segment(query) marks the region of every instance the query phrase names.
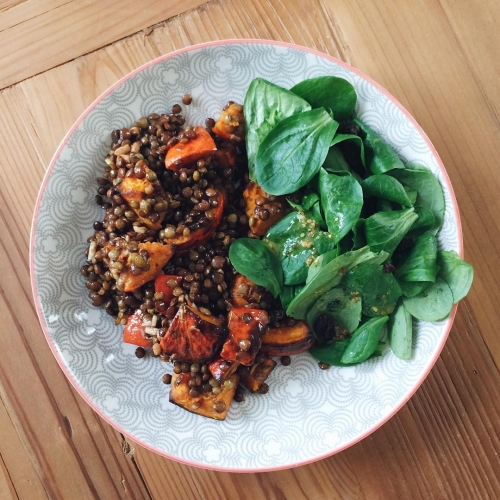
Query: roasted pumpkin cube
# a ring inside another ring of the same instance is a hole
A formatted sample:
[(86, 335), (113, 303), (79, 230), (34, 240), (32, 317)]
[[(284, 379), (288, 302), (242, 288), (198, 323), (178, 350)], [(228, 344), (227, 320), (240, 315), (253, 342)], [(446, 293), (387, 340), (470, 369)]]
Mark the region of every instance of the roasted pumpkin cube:
[(175, 245), (176, 247), (176, 253), (180, 255), (189, 251), (198, 245), (208, 241), (219, 225), (222, 219), (224, 208), (224, 196), (219, 189), (215, 197), (217, 200), (217, 206), (213, 206), (208, 210), (206, 211), (204, 216), (205, 224), (192, 230), (188, 236), (178, 235), (165, 241)]
[(196, 376), (190, 372), (186, 373), (174, 374), (172, 378), (169, 401), (179, 406), (188, 411), (199, 415), (217, 420), (225, 420), (231, 404), (240, 378), (237, 374), (233, 374), (230, 378), (231, 384), (222, 384), (220, 394), (215, 394), (212, 392), (200, 392), (198, 396), (193, 397), (190, 393), (191, 388), (188, 383)]
[(277, 363), (269, 357), (261, 353), (256, 359), (255, 363), (248, 367), (241, 367), (238, 371), (240, 378), (240, 383), (246, 387), (252, 392), (257, 392), (273, 370), (276, 367)]
[[(162, 221), (164, 220), (166, 212), (168, 206), (166, 202), (164, 204), (157, 202), (154, 206), (164, 206), (164, 210), (160, 210), (156, 212), (151, 211), (153, 207), (148, 208), (152, 213), (158, 214), (153, 221), (148, 216), (144, 216), (144, 204), (147, 200), (160, 198), (165, 199), (165, 194), (161, 185), (158, 181), (151, 182), (142, 173), (140, 178), (132, 169), (123, 180), (115, 187), (121, 196), (125, 199), (131, 208), (137, 215), (139, 219), (148, 227), (152, 229), (160, 229)], [(145, 166), (143, 169), (146, 176), (154, 171)]]
[(218, 148), (214, 155), (214, 159), (216, 163), (219, 167), (234, 167), (236, 164), (236, 147), (232, 144), (228, 144)]
[(249, 221), (250, 231), (257, 236), (261, 237), (265, 235), (269, 229), (286, 215), (290, 210), (287, 201), (282, 197), (276, 197), (268, 194), (257, 184), (251, 181), (246, 187), (243, 193), (245, 204), (245, 211)]
[(138, 254), (128, 254), (126, 264), (124, 268), (117, 277), (116, 285), (118, 289), (127, 292), (132, 292), (144, 284), (156, 278), (172, 256), (175, 250), (175, 246), (170, 244), (165, 244), (154, 242), (139, 243), (139, 255), (142, 249), (147, 252), (150, 256), (146, 259), (147, 265), (140, 273), (136, 275), (132, 273), (131, 268)]
[(227, 335), (227, 329), (221, 320), (218, 318), (201, 313), (198, 309), (183, 304), (179, 307), (178, 311), (165, 335), (162, 339), (160, 344), (162, 349), (166, 354), (171, 356), (172, 360), (176, 360), (194, 363), (204, 363), (211, 359), (220, 347)]
[(220, 117), (213, 128), (213, 132), (221, 138), (237, 142), (239, 142), (243, 140), (245, 136), (245, 119), (243, 113), (243, 106), (233, 102), (229, 102), (223, 109)]
[(208, 368), (214, 379), (218, 381), (219, 383), (223, 382), (232, 376), (240, 364), (237, 362), (229, 361), (219, 357), (213, 361), (209, 363)]
[(252, 364), (261, 346), (261, 337), (267, 331), (267, 327), (269, 320), (267, 312), (259, 309), (241, 308), (234, 308), (229, 312), (228, 319), (228, 327), (229, 331), (227, 339), (223, 346), (220, 356), (225, 359), (231, 361), (235, 361), (248, 366)]
[(231, 291), (231, 300), (234, 307), (239, 308), (247, 307), (251, 304), (256, 304), (260, 303), (264, 291), (263, 287), (257, 285), (246, 277), (240, 274), (238, 274), (235, 279)]
[(138, 308), (128, 319), (123, 332), (123, 338), (124, 342), (135, 345), (143, 347), (150, 347), (150, 343), (145, 334), (145, 328), (143, 325), (143, 312)]
[(293, 326), (284, 326), (271, 328), (266, 332), (262, 338), (262, 343), (261, 352), (270, 356), (289, 356), (303, 352), (309, 349), (314, 343), (314, 336), (308, 324), (304, 321), (297, 321)]
[(185, 143), (178, 143), (170, 148), (167, 152), (165, 159), (165, 168), (172, 170), (178, 170), (183, 167), (185, 167), (201, 159), (205, 160), (211, 157), (216, 150), (216, 145), (211, 135), (201, 126), (195, 127), (196, 138), (192, 139)]

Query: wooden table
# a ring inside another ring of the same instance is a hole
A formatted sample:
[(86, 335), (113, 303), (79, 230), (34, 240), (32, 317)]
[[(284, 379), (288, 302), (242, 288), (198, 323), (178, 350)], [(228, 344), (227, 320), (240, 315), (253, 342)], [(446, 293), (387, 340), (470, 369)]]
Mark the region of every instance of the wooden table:
[[(0, 0), (0, 148), (1, 154), (0, 257), (0, 498), (41, 499), (187, 498), (200, 499), (434, 498), (467, 499), (500, 498), (500, 377), (500, 289), (496, 281), (500, 271), (500, 74), (498, 25), (500, 21), (500, 2), (493, 0), (349, 0), (253, 0), (183, 0), (136, 2), (125, 0)], [(364, 441), (339, 454), (310, 465), (286, 471), (242, 475), (196, 469), (169, 461), (129, 442), (94, 413), (75, 392), (55, 362), (41, 331), (32, 301), (28, 267), (29, 232), (35, 199), (46, 167), (66, 131), (93, 99), (120, 77), (154, 57), (191, 44), (211, 40), (243, 37), (282, 40), (318, 49), (354, 65), (383, 85), (407, 107), (431, 138), (449, 172), (461, 209), (466, 257), (474, 266), (477, 274), (470, 295), (461, 303), (450, 337), (431, 374), (407, 405), (390, 421)]]

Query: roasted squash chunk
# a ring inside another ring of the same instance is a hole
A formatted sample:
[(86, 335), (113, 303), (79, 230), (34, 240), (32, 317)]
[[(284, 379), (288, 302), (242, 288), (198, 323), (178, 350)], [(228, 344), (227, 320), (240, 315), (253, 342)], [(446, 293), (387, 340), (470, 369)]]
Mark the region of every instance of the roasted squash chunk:
[(211, 359), (215, 353), (219, 349), (227, 334), (227, 330), (222, 321), (216, 317), (205, 315), (195, 308), (182, 304), (179, 309), (164, 337), (162, 339), (160, 345), (163, 351), (174, 360), (190, 362), (204, 363)]
[(247, 307), (251, 304), (256, 304), (260, 303), (264, 289), (254, 283), (245, 276), (238, 274), (235, 279), (231, 291), (231, 299), (234, 307), (239, 308)]
[[(133, 211), (137, 214), (139, 219), (148, 227), (157, 230), (161, 228), (161, 224), (164, 219), (168, 205), (166, 201), (161, 201), (157, 199), (165, 200), (165, 194), (160, 183), (156, 180), (152, 182), (146, 176), (155, 175), (153, 171), (145, 166), (142, 169), (142, 174), (136, 174), (133, 170), (129, 171), (130, 175), (128, 175), (115, 187), (121, 196), (125, 199)], [(152, 207), (148, 200), (155, 200)], [(155, 207), (159, 210), (155, 211)], [(155, 213), (154, 217), (150, 218)]]
[[(144, 284), (154, 279), (171, 258), (175, 250), (175, 245), (152, 242), (139, 243), (139, 254), (128, 253), (126, 260), (125, 266), (117, 277), (116, 284), (117, 288), (126, 292), (132, 292)], [(147, 252), (146, 265), (137, 275), (132, 272), (132, 269), (138, 256), (142, 251)]]
[(168, 150), (165, 159), (165, 168), (172, 170), (178, 170), (201, 159), (206, 160), (212, 156), (216, 149), (216, 145), (211, 135), (201, 126), (195, 127), (196, 138), (192, 139), (185, 143), (178, 143)]
[(314, 344), (314, 336), (308, 324), (304, 321), (296, 321), (295, 325), (270, 328), (262, 338), (262, 345), (261, 352), (271, 356), (289, 356), (303, 352), (309, 349)]
[(219, 167), (234, 167), (236, 164), (236, 149), (233, 144), (229, 144), (218, 148), (214, 155), (214, 159), (216, 163)]
[(143, 325), (143, 315), (142, 310), (138, 309), (128, 318), (123, 334), (123, 338), (124, 342), (135, 345), (143, 347), (150, 347), (150, 344), (148, 340), (145, 336), (145, 328)]
[(238, 374), (233, 374), (230, 378), (231, 383), (222, 385), (220, 394), (215, 394), (212, 392), (201, 392), (198, 396), (194, 397), (189, 394), (191, 388), (188, 383), (196, 376), (191, 373), (182, 373), (178, 374), (174, 374), (172, 378), (169, 401), (191, 412), (199, 415), (217, 420), (225, 420), (234, 396), (238, 384), (239, 378)]
[(187, 236), (182, 235), (172, 238), (164, 240), (176, 246), (176, 254), (182, 254), (187, 252), (198, 245), (208, 241), (219, 225), (222, 219), (224, 208), (224, 195), (218, 190), (216, 196), (217, 202), (217, 206), (211, 208), (205, 212), (205, 223), (197, 228), (191, 230), (190, 234)]
[(242, 141), (245, 136), (245, 121), (243, 113), (243, 106), (230, 101), (230, 103), (224, 107), (220, 117), (213, 128), (213, 132), (221, 138), (237, 142)]
[(253, 365), (249, 367), (241, 367), (238, 372), (240, 375), (240, 383), (246, 387), (252, 392), (257, 392), (273, 370), (276, 367), (277, 363), (269, 357), (262, 354), (260, 354)]
[(231, 361), (235, 361), (248, 366), (252, 364), (261, 346), (261, 337), (267, 331), (267, 327), (269, 320), (267, 312), (259, 309), (241, 308), (234, 308), (229, 312), (228, 319), (228, 326), (229, 332), (228, 337), (223, 346), (220, 356), (225, 359)]
[(210, 363), (209, 362), (208, 368), (212, 376), (216, 380), (220, 383), (226, 380), (235, 372), (239, 365), (238, 362), (229, 361), (219, 357)]
[(249, 221), (250, 231), (257, 236), (261, 237), (265, 235), (270, 228), (277, 222), (283, 218), (289, 210), (288, 204), (283, 197), (276, 197), (268, 194), (256, 183), (250, 181), (243, 193), (245, 201), (245, 211)]

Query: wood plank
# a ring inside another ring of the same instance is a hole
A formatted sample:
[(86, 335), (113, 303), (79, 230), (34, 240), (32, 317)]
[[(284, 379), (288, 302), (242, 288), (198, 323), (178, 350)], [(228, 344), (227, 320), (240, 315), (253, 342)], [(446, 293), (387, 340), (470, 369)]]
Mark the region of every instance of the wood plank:
[[(23, 444), (13, 424), (2, 400), (0, 398), (0, 426), (1, 432), (0, 447), (1, 467), (4, 469), (6, 477), (11, 484), (11, 489), (15, 498), (18, 497), (22, 499), (27, 498), (34, 500), (43, 499), (47, 499), (47, 493), (44, 488), (39, 476), (32, 463), (30, 457)], [(2, 495), (0, 488), (0, 499), (4, 498)]]
[(172, 0), (168, 2), (160, 0), (151, 0), (145, 5), (141, 6), (132, 0), (126, 0), (102, 2), (98, 0), (27, 0), (17, 4), (7, 3), (5, 8), (0, 10), (0, 46), (9, 48), (0, 52), (0, 89), (18, 82), (102, 47), (201, 4), (206, 0)]
[(26, 0), (0, 0), (0, 13), (1, 13), (12, 8)]
[(0, 500), (7, 500), (18, 499), (18, 497), (6, 466), (4, 462), (1, 453), (0, 455)]
[(496, 34), (497, 27), (500, 21), (500, 14), (498, 10), (498, 3), (494, 0), (481, 1), (473, 0), (462, 3), (458, 10), (455, 2), (448, 0), (440, 0), (441, 6), (453, 32), (455, 41), (466, 59), (473, 75), (481, 89), (483, 96), (488, 102), (492, 113), (498, 121), (500, 114), (500, 89), (496, 82), (498, 78), (498, 50), (500, 43)]

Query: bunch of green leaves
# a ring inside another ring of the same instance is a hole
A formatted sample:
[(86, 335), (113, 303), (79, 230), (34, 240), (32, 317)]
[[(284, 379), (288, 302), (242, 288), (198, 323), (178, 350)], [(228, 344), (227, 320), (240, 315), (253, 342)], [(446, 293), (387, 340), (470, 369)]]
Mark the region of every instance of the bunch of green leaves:
[[(310, 351), (320, 361), (342, 366), (358, 363), (379, 354), (381, 333), (388, 331), (390, 349), (401, 359), (411, 359), (413, 337), (412, 328), (413, 318), (426, 321), (438, 321), (448, 317), (453, 306), (467, 294), (473, 279), (473, 268), (452, 251), (439, 251), (436, 236), (443, 223), (445, 204), (442, 187), (431, 171), (421, 165), (405, 164), (394, 149), (369, 125), (355, 117), (356, 93), (353, 86), (341, 77), (325, 76), (306, 80), (288, 90), (261, 79), (254, 79), (245, 97), (246, 143), (250, 178), (271, 195), (286, 195), (293, 211), (273, 226), (262, 240), (244, 238), (236, 240), (230, 247), (229, 257), (235, 269), (279, 298), (289, 317), (307, 320), (318, 341)], [(348, 334), (345, 339), (326, 341), (323, 332), (317, 331), (318, 319), (325, 315)]]

